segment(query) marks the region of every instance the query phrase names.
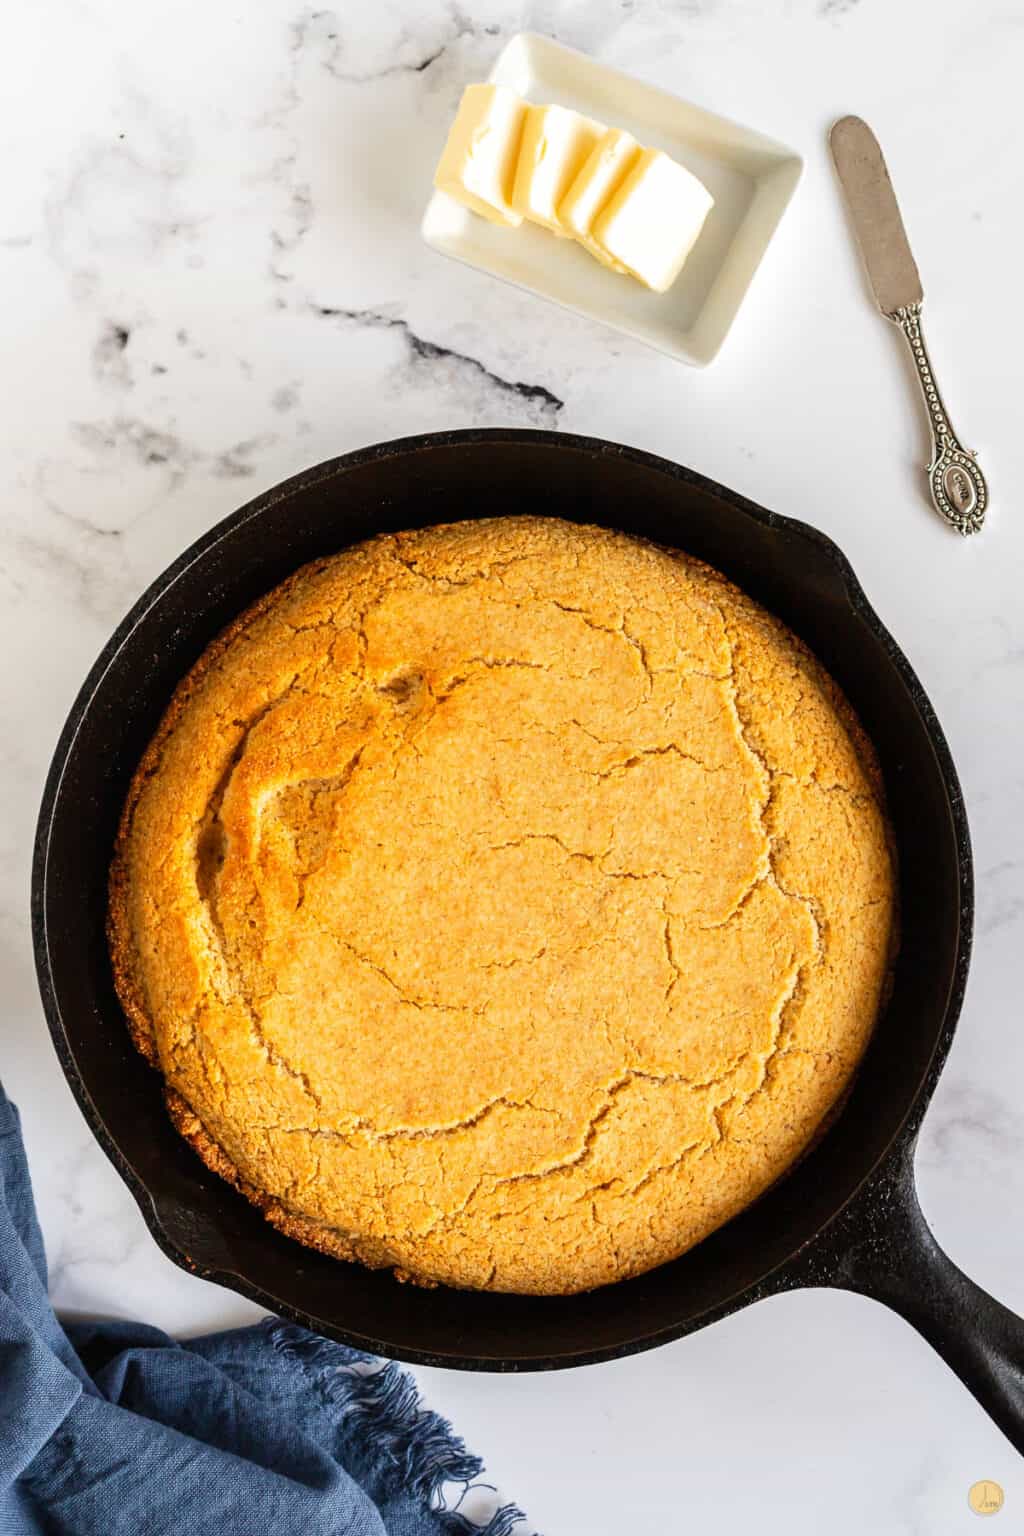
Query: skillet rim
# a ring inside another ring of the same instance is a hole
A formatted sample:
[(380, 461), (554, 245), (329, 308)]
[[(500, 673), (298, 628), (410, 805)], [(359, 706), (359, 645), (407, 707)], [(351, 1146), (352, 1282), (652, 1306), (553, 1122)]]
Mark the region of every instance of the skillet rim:
[[(230, 1289), (276, 1314), (363, 1351), (425, 1366), (500, 1373), (577, 1367), (625, 1357), (680, 1338), (769, 1295), (804, 1286), (835, 1284), (838, 1262), (827, 1237), (911, 1151), (951, 1045), (966, 989), (973, 927), (973, 861), (963, 795), (949, 746), (933, 707), (913, 667), (869, 601), (845, 553), (826, 533), (803, 521), (773, 511), (695, 471), (646, 450), (586, 435), (536, 429), (482, 427), (414, 434), (353, 450), (302, 470), (257, 495), (197, 538), (151, 582), (113, 631), (76, 694), (55, 747), (46, 778), (35, 835), (31, 880), (31, 926), (38, 983), (49, 1030), (64, 1074), (92, 1132), (130, 1190), (157, 1245), (177, 1267)], [(283, 1300), (236, 1270), (192, 1260), (165, 1229), (159, 1200), (136, 1169), (95, 1106), (76, 1062), (51, 969), (47, 902), (50, 838), (64, 777), (74, 753), (78, 734), (120, 651), (148, 613), (210, 549), (278, 504), (367, 464), (443, 448), (511, 442), (574, 451), (594, 457), (623, 459), (699, 490), (772, 531), (787, 532), (818, 548), (839, 575), (850, 611), (873, 633), (905, 687), (933, 751), (947, 801), (957, 853), (958, 924), (950, 983), (929, 1060), (888, 1143), (816, 1230), (752, 1284), (743, 1285), (698, 1314), (632, 1337), (627, 1341), (554, 1356), (506, 1357), (460, 1355), (395, 1345), (327, 1322)]]

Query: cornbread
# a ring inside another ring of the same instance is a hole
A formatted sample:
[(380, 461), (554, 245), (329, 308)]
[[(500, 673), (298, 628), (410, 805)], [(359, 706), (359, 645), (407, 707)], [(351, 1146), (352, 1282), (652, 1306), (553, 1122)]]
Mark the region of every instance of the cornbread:
[(180, 686), (130, 788), (112, 869), (109, 931), (117, 988), (137, 1046), (164, 1075), (172, 1119), (202, 1157), (299, 1242), (424, 1282), (521, 1292), (572, 1293), (636, 1274), (684, 1252), (750, 1203), (794, 1164), (844, 1094), (873, 1028), (887, 973), (894, 920), (894, 877), (874, 755), (837, 688), (799, 640), (717, 573), (689, 558), (615, 533), (541, 518), (481, 520), (382, 537), (300, 569), (214, 642)]

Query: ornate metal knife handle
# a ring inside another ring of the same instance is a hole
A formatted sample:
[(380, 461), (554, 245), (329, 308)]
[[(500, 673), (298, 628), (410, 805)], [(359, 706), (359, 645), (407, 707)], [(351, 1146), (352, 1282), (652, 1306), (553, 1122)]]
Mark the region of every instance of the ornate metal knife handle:
[(921, 303), (915, 303), (895, 309), (887, 317), (901, 329), (909, 344), (924, 397), (933, 438), (933, 459), (927, 469), (931, 497), (939, 514), (964, 537), (982, 528), (988, 500), (987, 485), (973, 451), (964, 449), (951, 426), (934, 379), (921, 328)]

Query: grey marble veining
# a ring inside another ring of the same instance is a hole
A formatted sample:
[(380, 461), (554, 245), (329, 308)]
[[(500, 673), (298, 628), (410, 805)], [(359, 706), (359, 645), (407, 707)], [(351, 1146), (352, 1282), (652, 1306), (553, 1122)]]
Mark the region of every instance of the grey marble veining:
[[(1019, 272), (1024, 228), (1015, 112), (1024, 57), (1022, 10), (1001, 0), (870, 5), (869, 0), (542, 0), (313, 6), (278, 0), (243, 9), (193, 0), (55, 0), (49, 7), (12, 7), (0, 56), (0, 130), (5, 154), (0, 243), (4, 431), (0, 446), (0, 635), (5, 660), (0, 765), (0, 945), (2, 1074), (22, 1108), (58, 1302), (71, 1310), (133, 1314), (191, 1333), (253, 1315), (239, 1298), (180, 1273), (163, 1258), (71, 1100), (46, 1035), (32, 972), (27, 896), (34, 817), (54, 740), (87, 667), (126, 608), (186, 543), (273, 482), (336, 453), (414, 431), (492, 423), (594, 433), (662, 452), (836, 537), (933, 698), (959, 767), (972, 826), (978, 883), (976, 948), (962, 1022), (919, 1144), (921, 1200), (941, 1242), (981, 1283), (1024, 1312), (1024, 1034), (1020, 1022), (1024, 913), (1024, 532), (1019, 342), (1024, 330)], [(586, 1372), (513, 1380), (422, 1372), (428, 1394), (487, 1456), (493, 1474), (547, 1532), (784, 1531), (790, 1536), (951, 1536), (974, 1529), (965, 1491), (976, 1477), (997, 1477), (1008, 1495), (995, 1531), (1024, 1521), (1024, 1471), (957, 1381), (902, 1322), (862, 1297), (816, 1292), (778, 1298), (657, 1353)], [(796, 145), (808, 157), (805, 179), (719, 361), (699, 374), (426, 251), (417, 235), (432, 168), (464, 83), (484, 75), (501, 44), (519, 29), (539, 30)], [(886, 151), (928, 294), (929, 341), (954, 421), (981, 455), (993, 489), (990, 526), (968, 545), (950, 536), (928, 509), (921, 466), (926, 434), (895, 335), (872, 313), (824, 149), (828, 123), (847, 110), (871, 120)]]

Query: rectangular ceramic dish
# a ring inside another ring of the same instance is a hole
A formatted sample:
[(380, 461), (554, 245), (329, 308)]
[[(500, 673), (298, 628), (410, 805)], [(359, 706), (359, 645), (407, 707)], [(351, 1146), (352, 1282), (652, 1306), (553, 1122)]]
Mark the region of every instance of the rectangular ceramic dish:
[(525, 223), (518, 229), (501, 228), (471, 213), (446, 194), (435, 191), (423, 217), (422, 236), (431, 247), (643, 341), (690, 365), (704, 366), (716, 356), (800, 178), (803, 160), (786, 146), (543, 37), (525, 33), (512, 38), (497, 60), (489, 78), (537, 104), (558, 103), (630, 132), (642, 143), (665, 151), (702, 179), (716, 202), (678, 280), (666, 294), (651, 293), (634, 280), (606, 270), (573, 241), (557, 239), (541, 227)]

